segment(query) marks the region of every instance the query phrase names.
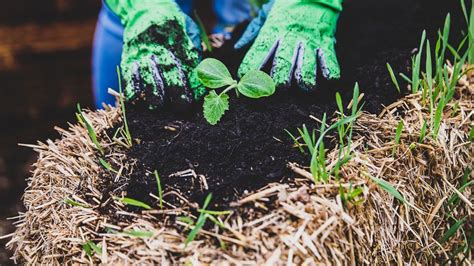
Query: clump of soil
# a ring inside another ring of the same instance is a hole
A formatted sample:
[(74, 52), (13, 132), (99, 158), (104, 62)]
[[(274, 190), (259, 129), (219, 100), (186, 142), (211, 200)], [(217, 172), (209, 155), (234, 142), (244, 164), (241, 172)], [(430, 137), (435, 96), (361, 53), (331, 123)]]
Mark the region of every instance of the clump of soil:
[[(447, 4), (433, 3), (429, 1), (347, 1), (338, 26), (338, 55), (341, 62), (342, 79), (336, 82), (321, 82), (318, 90), (310, 94), (300, 93), (296, 87), (280, 91), (272, 97), (258, 101), (233, 97), (228, 111), (217, 126), (211, 126), (204, 119), (200, 108), (196, 106), (196, 113), (186, 117), (172, 112), (151, 112), (143, 108), (129, 107), (128, 116), (131, 131), (134, 138), (140, 139), (140, 143), (131, 149), (127, 156), (138, 161), (137, 167), (125, 189), (130, 197), (150, 202), (149, 193), (157, 191), (155, 177), (146, 172), (157, 170), (160, 174), (165, 191), (174, 190), (191, 201), (200, 202), (211, 191), (214, 195), (214, 201), (217, 205), (224, 206), (240, 197), (244, 192), (258, 189), (270, 182), (284, 182), (292, 176), (286, 169), (287, 162), (296, 162), (304, 165), (308, 164), (309, 156), (301, 154), (293, 145), (284, 128), (293, 131), (304, 123), (311, 128), (319, 126), (309, 115), (319, 118), (326, 112), (329, 116), (336, 110), (334, 98), (336, 91), (340, 91), (346, 105), (350, 101), (354, 84), (357, 80), (364, 94), (365, 110), (374, 113), (401, 96), (392, 85), (385, 64), (390, 61), (396, 72), (408, 72), (413, 49), (418, 45), (420, 33), (424, 28), (433, 35), (440, 26), (446, 13), (453, 10), (457, 3)], [(246, 50), (235, 52), (232, 47), (243, 27), (236, 28), (235, 38), (209, 56), (221, 59), (235, 72)], [(197, 176), (169, 176), (185, 170)], [(175, 203), (180, 199), (170, 194), (165, 200)], [(455, 24), (463, 18), (458, 14), (452, 18)]]

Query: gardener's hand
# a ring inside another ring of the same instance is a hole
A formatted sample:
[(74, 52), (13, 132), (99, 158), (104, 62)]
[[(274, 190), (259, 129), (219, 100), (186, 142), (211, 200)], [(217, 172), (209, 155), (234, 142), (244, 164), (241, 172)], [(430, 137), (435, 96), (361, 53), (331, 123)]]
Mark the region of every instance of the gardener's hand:
[(264, 5), (257, 18), (251, 22), (240, 40), (236, 43), (235, 48), (240, 48), (256, 40), (245, 57), (239, 69), (240, 77), (251, 70), (260, 69), (272, 60), (272, 69), (270, 73), (278, 87), (288, 87), (294, 80), (302, 90), (308, 91), (315, 89), (317, 84), (317, 72), (321, 70), (322, 76), (328, 79), (338, 79), (341, 74), (334, 47), (335, 41), (334, 35), (339, 14), (342, 10), (342, 0), (273, 0)]
[(199, 64), (201, 47), (199, 29), (193, 21), (181, 11), (174, 0), (106, 0), (108, 5), (121, 19), (125, 26), (124, 39), (124, 46), (121, 65), (122, 74), (125, 82), (125, 96), (128, 101), (144, 101), (152, 109), (169, 104), (173, 106), (178, 106), (191, 103), (195, 97), (201, 97), (204, 91), (195, 75), (194, 68)]

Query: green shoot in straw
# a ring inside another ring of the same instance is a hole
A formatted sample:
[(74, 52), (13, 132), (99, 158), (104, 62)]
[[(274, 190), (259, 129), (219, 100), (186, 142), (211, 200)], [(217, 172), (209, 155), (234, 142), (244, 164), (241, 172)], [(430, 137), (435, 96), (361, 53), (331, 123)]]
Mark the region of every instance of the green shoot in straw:
[(119, 172), (114, 169), (113, 168), (108, 162), (101, 158), (99, 158), (99, 160), (102, 166), (108, 170), (114, 172), (114, 173), (118, 173)]
[(91, 257), (93, 256), (93, 252), (98, 255), (100, 256), (102, 253), (102, 248), (99, 246), (93, 243), (92, 241), (88, 240), (82, 246), (84, 250), (89, 257)]
[(128, 205), (138, 207), (149, 210), (152, 209), (149, 205), (140, 201), (130, 198), (125, 197), (123, 198), (115, 198), (119, 201), (126, 205)]
[(143, 238), (149, 238), (153, 236), (153, 232), (148, 231), (144, 231), (134, 230), (132, 231), (123, 231), (123, 234), (125, 234), (132, 237)]
[(388, 62), (386, 65), (390, 75), (392, 81), (396, 88), (399, 93), (401, 92), (400, 87), (398, 81), (390, 64)]
[(405, 199), (404, 198), (400, 192), (392, 185), (388, 182), (384, 180), (375, 177), (369, 176), (371, 175), (365, 174), (368, 175), (370, 179), (374, 182), (381, 188), (391, 195), (392, 196), (397, 199), (402, 203), (406, 203)]
[[(185, 247), (196, 238), (197, 235), (204, 225), (208, 217), (205, 212), (201, 212), (194, 227), (189, 234), (185, 241)], [(212, 199), (212, 193), (209, 193), (205, 200), (203, 205), (202, 210), (206, 209), (210, 203)]]
[(72, 206), (85, 208), (89, 208), (89, 206), (80, 203), (68, 198), (69, 199), (65, 199), (64, 202), (65, 203)]
[(396, 133), (394, 142), (394, 146), (392, 150), (392, 156), (394, 155), (400, 142), (401, 136), (403, 130), (404, 124), (402, 119), (398, 124), (396, 129)]
[(156, 180), (157, 184), (157, 188), (159, 199), (159, 205), (162, 210), (163, 208), (163, 192), (161, 184), (161, 180), (159, 175), (157, 171), (155, 169), (154, 173)]
[(78, 113), (76, 114), (85, 125), (88, 132), (88, 134), (91, 140), (95, 146), (99, 151), (102, 155), (104, 155), (104, 151), (97, 138), (96, 131), (95, 133), (94, 129), (91, 124), (87, 118), (82, 112), (82, 110), (80, 104), (78, 103), (77, 105)]
[(467, 220), (467, 216), (463, 218), (459, 220), (458, 220), (446, 231), (438, 242), (441, 244), (443, 244), (448, 241), (451, 237), (455, 235), (455, 234), (466, 221)]
[(119, 85), (119, 89), (120, 97), (119, 97), (122, 114), (123, 115), (124, 131), (125, 139), (127, 140), (127, 144), (131, 147), (133, 143), (132, 141), (132, 137), (129, 128), (126, 113), (123, 92), (122, 94), (122, 89), (121, 78), (120, 69), (117, 65), (116, 71), (117, 71)]

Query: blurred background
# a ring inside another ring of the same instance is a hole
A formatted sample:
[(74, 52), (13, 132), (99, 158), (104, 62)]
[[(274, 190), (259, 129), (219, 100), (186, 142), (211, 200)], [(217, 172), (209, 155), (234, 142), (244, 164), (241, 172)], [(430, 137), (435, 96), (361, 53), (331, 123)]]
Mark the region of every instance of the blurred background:
[[(0, 236), (12, 232), (13, 228), (6, 218), (16, 215), (22, 208), (20, 201), (21, 195), (26, 183), (25, 179), (29, 174), (31, 164), (35, 162), (35, 154), (31, 149), (18, 147), (17, 143), (34, 143), (38, 140), (58, 137), (53, 129), (54, 125), (67, 126), (66, 121), (73, 119), (75, 105), (78, 101), (85, 106), (92, 107), (91, 76), (91, 51), (94, 29), (100, 5), (100, 0), (43, 0), (39, 1), (23, 0), (15, 1), (3, 1), (0, 10), (0, 90), (3, 94), (0, 98), (0, 170)], [(0, 265), (8, 264), (8, 256), (4, 248), (5, 241), (0, 239)]]

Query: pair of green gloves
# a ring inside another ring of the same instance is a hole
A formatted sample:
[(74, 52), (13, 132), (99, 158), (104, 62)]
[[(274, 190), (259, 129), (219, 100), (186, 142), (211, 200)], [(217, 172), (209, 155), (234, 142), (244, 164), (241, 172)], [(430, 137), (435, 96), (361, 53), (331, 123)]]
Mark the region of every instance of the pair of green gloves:
[[(124, 37), (124, 47), (121, 66), (123, 77), (126, 83), (125, 96), (128, 101), (145, 101), (152, 110), (165, 105), (180, 106), (200, 98), (206, 93), (205, 89), (199, 82), (194, 70), (200, 61), (201, 45), (199, 28), (179, 7), (173, 0), (106, 0), (107, 5), (118, 15), (125, 26)], [(334, 47), (336, 23), (342, 8), (342, 0), (272, 0), (263, 6), (258, 15), (249, 25), (240, 40), (236, 43), (235, 48), (239, 49), (253, 43), (239, 69), (239, 77), (251, 70), (260, 69), (268, 63), (272, 64), (271, 75), (278, 87), (287, 87), (294, 82), (305, 91), (315, 90), (317, 83), (316, 78), (319, 70), (326, 79), (337, 79), (341, 76)]]

